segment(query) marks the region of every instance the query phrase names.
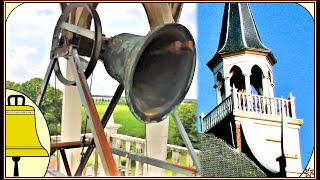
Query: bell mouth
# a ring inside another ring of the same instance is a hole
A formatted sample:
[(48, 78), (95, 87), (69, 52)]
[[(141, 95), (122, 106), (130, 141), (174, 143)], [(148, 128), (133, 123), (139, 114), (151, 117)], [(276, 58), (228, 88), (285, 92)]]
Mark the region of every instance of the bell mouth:
[(125, 66), (132, 68), (124, 72), (130, 72), (125, 75), (127, 84), (126, 93), (127, 101), (130, 108), (134, 115), (141, 120), (147, 122), (159, 122), (166, 118), (183, 100), (188, 91), (192, 81), (195, 69), (196, 61), (196, 52), (193, 38), (187, 28), (179, 24), (166, 24), (157, 28), (149, 33), (144, 39), (142, 43), (140, 43), (131, 51), (132, 57), (128, 62), (132, 66)]

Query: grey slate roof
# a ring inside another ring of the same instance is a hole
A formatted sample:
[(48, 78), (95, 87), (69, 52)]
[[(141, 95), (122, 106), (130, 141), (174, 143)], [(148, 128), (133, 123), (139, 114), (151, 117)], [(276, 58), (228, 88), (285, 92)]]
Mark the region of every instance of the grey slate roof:
[(252, 161), (243, 153), (235, 149), (226, 143), (226, 142), (212, 134), (198, 134), (199, 139), (200, 143), (200, 150), (201, 152), (200, 157), (201, 173), (201, 177), (225, 177), (223, 178), (230, 177), (267, 177), (265, 173)]
[(220, 35), (220, 39), (217, 52), (216, 54), (207, 64), (212, 71), (214, 65), (219, 61), (219, 55), (240, 50), (251, 50), (261, 52), (266, 52), (270, 54), (274, 61), (275, 64), (276, 60), (273, 56), (271, 50), (265, 47), (261, 41), (260, 37), (258, 32), (252, 15), (248, 3), (226, 3), (225, 5), (223, 18), (221, 31)]

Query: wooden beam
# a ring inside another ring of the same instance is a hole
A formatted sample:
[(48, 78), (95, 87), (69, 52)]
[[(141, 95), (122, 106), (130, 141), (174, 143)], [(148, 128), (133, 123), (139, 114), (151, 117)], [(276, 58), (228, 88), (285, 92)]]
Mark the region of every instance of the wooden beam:
[(175, 22), (178, 22), (180, 18), (181, 13), (182, 11), (183, 3), (169, 3), (171, 8), (173, 18)]
[[(85, 28), (90, 29), (92, 18), (92, 17), (89, 12), (85, 9), (81, 8), (78, 8), (76, 12), (77, 16), (76, 17), (76, 21), (75, 21), (77, 25)], [(95, 9), (96, 9), (99, 3), (86, 3), (89, 4)]]
[(62, 11), (70, 4), (68, 3), (60, 3), (61, 12)]
[(173, 23), (175, 22), (172, 15), (171, 9), (168, 3), (143, 3), (144, 8), (147, 14), (151, 30), (157, 26), (168, 23)]

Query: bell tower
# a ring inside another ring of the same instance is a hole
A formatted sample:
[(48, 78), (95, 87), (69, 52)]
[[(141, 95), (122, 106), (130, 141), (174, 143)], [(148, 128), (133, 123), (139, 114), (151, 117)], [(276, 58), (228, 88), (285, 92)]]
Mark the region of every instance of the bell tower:
[(215, 78), (215, 87), (217, 94), (217, 101), (219, 105), (225, 98), (231, 94), (231, 90), (234, 86), (240, 92), (244, 92), (251, 93), (252, 90), (259, 95), (273, 97), (273, 90), (272, 67), (277, 61), (272, 52), (267, 48), (262, 43), (253, 18), (247, 3), (227, 3), (225, 6), (221, 31), (219, 44), (217, 52), (211, 60), (207, 64), (213, 73)]
[(213, 134), (222, 139), (246, 155), (265, 172), (267, 176), (286, 176), (291, 177), (298, 176), (302, 173), (299, 138), (299, 130), (303, 120), (296, 118), (294, 97), (290, 94), (287, 99), (274, 97), (274, 85), (272, 67), (278, 62), (270, 49), (263, 44), (260, 37), (248, 3), (226, 3), (225, 5), (218, 49), (214, 56), (207, 64), (214, 76), (214, 86), (217, 96), (217, 105), (213, 110), (203, 117), (201, 117), (201, 129), (202, 133)]

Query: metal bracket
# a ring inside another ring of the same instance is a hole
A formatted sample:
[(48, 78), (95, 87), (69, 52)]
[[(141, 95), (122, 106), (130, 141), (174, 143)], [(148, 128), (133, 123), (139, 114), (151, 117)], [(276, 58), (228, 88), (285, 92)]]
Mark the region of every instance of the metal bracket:
[(40, 106), (46, 91), (47, 86), (49, 82), (52, 72), (54, 68), (54, 66), (57, 60), (58, 59), (54, 58), (52, 59), (51, 59), (46, 72), (43, 83), (42, 84), (41, 88), (38, 93), (37, 96), (36, 103), (35, 103), (39, 108)]
[(97, 151), (101, 159), (101, 162), (104, 169), (106, 175), (115, 176), (119, 176), (115, 162), (112, 155), (111, 149), (107, 140), (96, 108), (91, 94), (82, 68), (81, 69), (80, 59), (77, 51), (74, 47), (69, 52), (73, 53), (68, 58), (71, 64), (72, 70), (78, 90), (79, 90), (80, 97), (85, 110), (86, 114), (89, 118), (89, 121), (93, 137), (96, 145)]
[(197, 169), (199, 174), (200, 174), (200, 162), (195, 151), (189, 138), (184, 128), (184, 127), (181, 122), (179, 117), (178, 116), (176, 112), (173, 112), (172, 114), (177, 128), (178, 128), (180, 134), (187, 148), (194, 163)]
[[(102, 126), (103, 128), (105, 127), (119, 100), (124, 89), (124, 88), (120, 83), (114, 95), (111, 100), (107, 109), (101, 121)], [(92, 139), (90, 145), (87, 149), (76, 171), (74, 176), (79, 176), (81, 175), (83, 170), (93, 151), (95, 147), (95, 144), (94, 139)]]
[[(80, 96), (83, 105), (85, 109), (86, 114), (89, 118), (89, 121), (91, 129), (95, 142), (92, 140), (91, 144), (96, 144), (97, 150), (100, 156), (103, 167), (106, 174), (112, 176), (119, 176), (112, 154), (110, 147), (108, 143), (98, 114), (92, 98), (83, 70), (80, 63), (80, 59), (78, 55), (77, 50), (71, 46), (70, 47), (69, 51), (68, 58), (71, 64), (72, 70), (75, 80)], [(36, 101), (36, 105), (40, 106), (46, 91), (50, 78), (56, 62), (57, 62), (57, 58), (51, 58), (43, 83), (37, 97)], [(111, 108), (106, 112), (105, 123), (106, 124), (117, 102), (116, 100), (113, 108)], [(87, 153), (90, 156), (92, 152), (93, 148), (89, 148)], [(123, 91), (123, 86), (121, 90)], [(121, 96), (121, 92), (120, 94), (119, 98)], [(88, 151), (91, 149), (91, 152)], [(81, 171), (82, 173), (83, 167)]]
[(183, 166), (177, 164), (169, 163), (165, 161), (160, 160), (149, 157), (143, 155), (125, 151), (120, 149), (112, 148), (111, 147), (113, 154), (114, 154), (131, 159), (137, 161), (154, 166), (161, 168), (170, 170), (175, 172), (182, 173), (187, 175), (192, 176), (197, 173), (197, 171), (196, 169)]

